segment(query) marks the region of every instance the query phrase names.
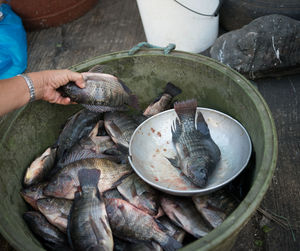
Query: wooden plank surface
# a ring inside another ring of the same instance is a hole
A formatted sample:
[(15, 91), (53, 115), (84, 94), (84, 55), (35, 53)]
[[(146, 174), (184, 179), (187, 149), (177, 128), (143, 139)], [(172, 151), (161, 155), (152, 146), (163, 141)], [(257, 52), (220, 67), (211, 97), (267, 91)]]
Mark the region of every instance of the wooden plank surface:
[[(300, 92), (300, 74), (277, 79), (268, 79), (257, 81), (259, 90), (267, 102), (273, 114), (277, 129), (279, 142), (278, 164), (269, 190), (262, 203), (263, 208), (289, 220), (290, 224), (297, 229), (294, 233), (296, 241), (294, 241), (291, 231), (284, 228), (259, 213), (255, 214), (241, 232), (233, 249), (234, 251), (245, 250), (285, 250), (289, 251), (300, 250), (300, 236), (299, 232), (300, 218), (300, 198), (299, 194), (300, 186), (299, 182), (300, 174), (300, 102), (299, 98)], [(146, 40), (135, 0), (101, 0), (92, 10), (82, 17), (70, 23), (54, 28), (28, 33), (28, 72), (49, 69), (59, 69), (67, 67), (106, 53), (129, 49), (138, 43)], [(0, 235), (0, 250), (14, 250)]]
[(139, 42), (145, 41), (145, 37), (139, 14), (134, 0), (125, 0), (121, 1), (115, 0), (101, 0), (96, 7), (95, 7), (82, 17), (70, 23), (57, 27), (35, 32), (28, 33), (28, 66), (27, 71), (35, 71), (47, 69), (58, 69), (65, 68), (103, 54), (111, 52), (130, 49)]

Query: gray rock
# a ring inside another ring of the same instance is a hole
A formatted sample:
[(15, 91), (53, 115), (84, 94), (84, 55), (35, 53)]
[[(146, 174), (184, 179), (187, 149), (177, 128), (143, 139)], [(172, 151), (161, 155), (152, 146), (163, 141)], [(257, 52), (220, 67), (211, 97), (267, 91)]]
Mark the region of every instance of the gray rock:
[(300, 21), (281, 15), (268, 15), (256, 19), (247, 25), (240, 29), (226, 33), (219, 37), (211, 48), (210, 53), (211, 57), (227, 65), (241, 73), (250, 79), (255, 79), (268, 76), (278, 76), (296, 73), (300, 72)]

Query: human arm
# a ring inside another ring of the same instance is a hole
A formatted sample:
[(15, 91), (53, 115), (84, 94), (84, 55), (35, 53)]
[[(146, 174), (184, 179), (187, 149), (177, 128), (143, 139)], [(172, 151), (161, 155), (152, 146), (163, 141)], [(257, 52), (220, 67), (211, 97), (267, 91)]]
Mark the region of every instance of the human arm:
[[(26, 74), (32, 80), (35, 92), (36, 101), (41, 99), (51, 103), (55, 103), (65, 105), (72, 103), (68, 97), (62, 97), (60, 93), (55, 90), (63, 85), (67, 84), (70, 81), (74, 81), (79, 87), (84, 88), (84, 81), (81, 74), (79, 73), (68, 70), (49, 70), (47, 71), (34, 72)], [(29, 89), (24, 78), (20, 76), (18, 76), (8, 79), (0, 80), (0, 116), (21, 107), (30, 101), (30, 94)]]

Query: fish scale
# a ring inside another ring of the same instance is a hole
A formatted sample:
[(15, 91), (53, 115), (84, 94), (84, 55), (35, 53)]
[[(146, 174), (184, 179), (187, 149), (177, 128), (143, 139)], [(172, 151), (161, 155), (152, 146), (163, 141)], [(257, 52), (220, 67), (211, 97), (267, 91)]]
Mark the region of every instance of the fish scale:
[(195, 120), (197, 109), (197, 100), (190, 100), (174, 104), (175, 111), (178, 117), (174, 122), (171, 130), (172, 134), (172, 141), (175, 147), (177, 154), (176, 159), (169, 159), (172, 164), (178, 166), (191, 182), (200, 187), (204, 187), (207, 182), (208, 176), (211, 172), (213, 167), (215, 167), (220, 158), (220, 151), (218, 147), (214, 142), (210, 136), (209, 130), (203, 116), (200, 111), (198, 112), (197, 123), (197, 129), (196, 126)]
[(94, 112), (102, 112), (111, 111), (122, 110), (126, 109), (126, 105), (132, 106), (138, 109), (138, 101), (136, 96), (132, 94), (129, 88), (117, 78), (111, 75), (102, 73), (83, 72), (82, 75), (86, 83), (85, 88), (79, 88), (74, 82), (70, 82), (67, 84), (59, 88), (58, 90), (63, 96), (70, 97), (71, 100), (79, 104), (81, 104), (88, 109)]
[(135, 207), (129, 203), (121, 199), (106, 199), (106, 209), (108, 216), (110, 224), (114, 234), (118, 237), (126, 240), (137, 241), (142, 241), (149, 242), (154, 241), (158, 243), (166, 250), (170, 251), (175, 250), (181, 247), (181, 244), (172, 237), (162, 231), (157, 223), (154, 218), (143, 211)]
[(60, 198), (74, 199), (73, 198), (79, 184), (78, 176), (78, 172), (82, 169), (98, 169), (101, 171), (101, 175), (98, 186), (100, 192), (103, 192), (117, 186), (122, 179), (133, 172), (132, 168), (127, 164), (118, 164), (106, 159), (102, 159), (93, 158), (89, 159), (85, 159), (79, 160), (68, 165), (58, 172), (56, 176), (51, 180), (44, 190), (44, 195)]
[(179, 142), (186, 145), (189, 151), (190, 156), (199, 156), (199, 153), (204, 152), (206, 153), (205, 147), (201, 144), (201, 135), (200, 135), (197, 133), (187, 133), (183, 135), (179, 138)]
[(77, 192), (71, 209), (68, 221), (68, 232), (69, 240), (75, 250), (100, 250), (113, 251), (113, 239), (107, 216), (104, 202), (101, 197), (97, 187), (100, 175), (100, 171), (96, 169), (83, 169), (78, 172), (78, 177), (81, 189), (81, 193)]

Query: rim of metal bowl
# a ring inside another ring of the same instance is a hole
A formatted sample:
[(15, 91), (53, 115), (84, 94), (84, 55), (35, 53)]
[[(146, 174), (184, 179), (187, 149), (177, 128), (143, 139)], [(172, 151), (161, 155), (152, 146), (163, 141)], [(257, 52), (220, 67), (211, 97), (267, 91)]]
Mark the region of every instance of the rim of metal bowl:
[(208, 194), (217, 190), (221, 188), (226, 185), (237, 177), (245, 168), (249, 162), (252, 152), (252, 145), (250, 137), (247, 131), (243, 125), (238, 121), (230, 116), (224, 113), (214, 109), (202, 107), (197, 107), (197, 110), (204, 110), (213, 112), (219, 114), (228, 118), (237, 124), (244, 132), (246, 136), (249, 146), (249, 150), (248, 155), (244, 164), (235, 174), (223, 182), (213, 187), (206, 188), (193, 190), (176, 190), (168, 188), (164, 186), (159, 185), (149, 180), (142, 175), (138, 168), (135, 167), (132, 160), (132, 152), (131, 148), (133, 140), (139, 129), (151, 120), (162, 115), (161, 114), (174, 112), (174, 109), (170, 109), (157, 114), (152, 116), (141, 123), (135, 130), (131, 137), (129, 145), (129, 154), (128, 159), (130, 164), (139, 177), (143, 179), (147, 183), (156, 188), (162, 191), (166, 191), (168, 193), (175, 194), (179, 196), (190, 196), (203, 194)]

